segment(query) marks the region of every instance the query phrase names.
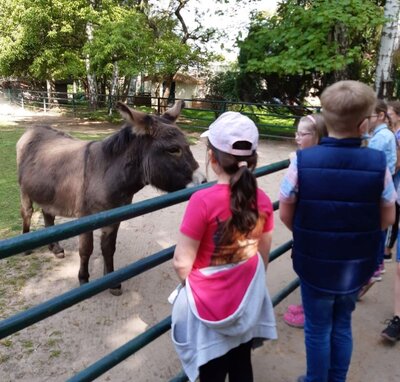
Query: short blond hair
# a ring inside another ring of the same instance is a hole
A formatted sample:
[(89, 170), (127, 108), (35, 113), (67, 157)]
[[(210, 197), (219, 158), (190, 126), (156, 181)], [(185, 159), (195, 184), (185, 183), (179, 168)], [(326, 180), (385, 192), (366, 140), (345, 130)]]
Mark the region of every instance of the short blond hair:
[(373, 89), (369, 86), (361, 82), (350, 80), (343, 80), (335, 83), (324, 90), (321, 96), (322, 113), (324, 117), (328, 130), (344, 132), (354, 130), (358, 128), (359, 124), (363, 122), (364, 118), (370, 115), (377, 101), (376, 95)]

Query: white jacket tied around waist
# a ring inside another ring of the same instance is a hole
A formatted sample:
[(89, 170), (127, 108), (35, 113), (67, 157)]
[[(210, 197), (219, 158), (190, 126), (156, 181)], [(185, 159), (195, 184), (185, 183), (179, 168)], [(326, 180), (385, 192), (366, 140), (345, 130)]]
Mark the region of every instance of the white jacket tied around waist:
[[(253, 346), (261, 344), (263, 339), (277, 339), (276, 325), (272, 303), (266, 285), (264, 263), (259, 253), (256, 259), (257, 263), (255, 271), (248, 284), (244, 285), (245, 291), (242, 299), (233, 312), (227, 316), (217, 320), (204, 319), (199, 312), (194, 295), (195, 286), (191, 284), (189, 276), (186, 282), (186, 286), (180, 290), (174, 302), (172, 313), (172, 328), (171, 332), (172, 340), (185, 372), (190, 381), (195, 381), (199, 374), (199, 367), (216, 358), (225, 354), (230, 350), (253, 339), (262, 340), (253, 342)], [(202, 276), (207, 283), (207, 277), (219, 278), (222, 280), (229, 279), (229, 272), (234, 273), (243, 263), (210, 267), (200, 270)], [(229, 291), (224, 296), (232, 295)], [(209, 308), (213, 309), (211, 300)]]

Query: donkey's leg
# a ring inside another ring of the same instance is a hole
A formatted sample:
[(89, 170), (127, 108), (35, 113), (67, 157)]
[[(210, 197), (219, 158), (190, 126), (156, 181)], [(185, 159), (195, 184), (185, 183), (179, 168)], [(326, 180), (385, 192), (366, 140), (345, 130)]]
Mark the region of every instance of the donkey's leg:
[[(115, 251), (116, 245), (116, 240), (119, 227), (119, 223), (114, 225), (105, 227), (102, 228), (101, 244), (101, 248), (103, 256), (104, 262), (104, 275), (114, 271), (114, 264), (113, 259)], [(110, 293), (116, 296), (122, 295), (121, 283), (110, 288)]]
[[(52, 243), (48, 245), (48, 247), (51, 252), (58, 258), (64, 258), (64, 250), (57, 241)], [(44, 219), (45, 227), (53, 226), (54, 224), (55, 216), (45, 212), (43, 209), (42, 212)]]
[[(21, 190), (20, 193), (20, 213), (23, 221), (22, 232), (23, 233), (28, 233), (30, 230), (31, 220), (33, 212), (33, 205), (32, 201), (28, 195)], [(34, 250), (26, 250), (23, 254), (27, 255), (31, 254)]]
[(20, 209), (20, 213), (23, 220), (23, 226), (22, 233), (26, 233), (30, 231), (31, 217), (32, 219), (33, 209), (33, 205), (32, 201), (28, 195), (21, 190), (20, 193), (20, 200), (21, 204)]
[(93, 251), (93, 232), (87, 232), (79, 235), (79, 244), (80, 266), (78, 277), (79, 281), (81, 285), (87, 283), (89, 280), (89, 272), (88, 268), (89, 262), (90, 257)]

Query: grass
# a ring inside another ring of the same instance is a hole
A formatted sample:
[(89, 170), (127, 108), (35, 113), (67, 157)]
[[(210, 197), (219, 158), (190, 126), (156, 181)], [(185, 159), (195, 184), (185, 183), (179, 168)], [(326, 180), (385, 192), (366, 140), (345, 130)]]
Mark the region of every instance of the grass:
[(16, 152), (15, 145), (19, 138), (23, 133), (25, 129), (17, 128), (10, 126), (0, 126), (0, 205), (0, 238), (3, 238), (16, 235), (21, 229), (21, 220), (19, 210), (19, 190), (16, 169)]
[[(245, 114), (257, 124), (261, 135), (290, 137), (289, 138), (294, 137), (294, 129), (295, 117), (290, 115), (279, 115), (267, 110), (259, 109), (250, 106), (246, 106), (236, 110)], [(207, 128), (218, 116), (220, 112), (219, 111), (188, 109), (183, 109), (178, 123), (181, 127), (190, 131), (201, 131)]]

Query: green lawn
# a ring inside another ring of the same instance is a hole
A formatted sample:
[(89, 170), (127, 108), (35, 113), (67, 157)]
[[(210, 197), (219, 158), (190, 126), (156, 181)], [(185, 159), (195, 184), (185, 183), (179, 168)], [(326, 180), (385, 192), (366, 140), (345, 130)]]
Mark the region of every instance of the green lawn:
[(21, 231), (21, 222), (19, 210), (19, 190), (16, 171), (16, 152), (15, 145), (19, 138), (23, 134), (24, 129), (11, 126), (0, 126), (0, 210), (0, 238), (3, 238), (16, 235)]
[[(281, 115), (265, 110), (258, 109), (254, 107), (247, 106), (236, 110), (245, 114), (257, 124), (261, 135), (274, 136), (280, 136), (294, 138), (294, 127), (295, 117), (288, 115)], [(208, 110), (183, 109), (178, 124), (183, 128), (193, 131), (201, 131), (207, 128), (215, 119), (219, 114), (216, 112)]]

